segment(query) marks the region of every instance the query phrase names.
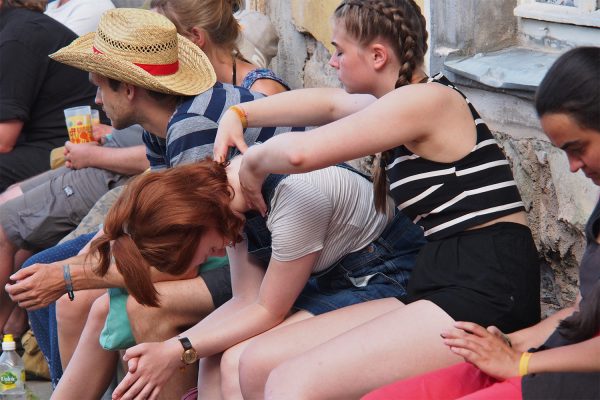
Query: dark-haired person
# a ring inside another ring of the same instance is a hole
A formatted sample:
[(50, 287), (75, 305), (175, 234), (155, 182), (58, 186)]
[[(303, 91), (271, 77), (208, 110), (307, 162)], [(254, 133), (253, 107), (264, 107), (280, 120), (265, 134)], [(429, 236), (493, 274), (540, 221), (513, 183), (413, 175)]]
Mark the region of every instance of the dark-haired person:
[[(93, 104), (94, 88), (88, 81), (86, 73), (50, 60), (47, 55), (70, 43), (77, 35), (53, 19), (43, 14), (46, 0), (0, 0), (0, 195), (13, 184), (39, 174), (50, 169), (50, 153), (53, 148), (62, 146), (68, 137), (63, 110), (70, 107)], [(3, 288), (13, 270), (14, 253), (8, 254), (3, 247), (0, 251), (0, 332), (4, 332), (5, 324), (14, 307)], [(19, 335), (23, 332), (11, 331)]]
[[(524, 206), (506, 156), (470, 101), (441, 73), (428, 78), (423, 69), (428, 36), (423, 15), (414, 0), (344, 0), (334, 13), (333, 44), (336, 50), (329, 61), (346, 89), (306, 89), (290, 95), (283, 93), (241, 105), (248, 126), (267, 124), (312, 124), (320, 126), (306, 135), (286, 133), (246, 151), (239, 178), (249, 200), (259, 209), (265, 211), (259, 190), (264, 177), (271, 173), (295, 173), (308, 171), (370, 154), (383, 152), (375, 187), (377, 207), (384, 206), (388, 187), (396, 206), (423, 228), (427, 242), (421, 250), (405, 298), (376, 300), (370, 304), (355, 305), (275, 330), (252, 342), (241, 356), (240, 382), (246, 398), (355, 398), (387, 383), (459, 362), (461, 358), (449, 351), (439, 340), (439, 332), (456, 320), (496, 326), (511, 332), (539, 322), (540, 313), (538, 256), (524, 210)], [(244, 150), (240, 118), (230, 111), (222, 117), (215, 146), (215, 159), (221, 159), (229, 144)], [(374, 96), (369, 106), (359, 102), (360, 93)], [(287, 352), (297, 353), (306, 352), (290, 361)], [(322, 330), (327, 330), (328, 343), (323, 342)]]
[[(585, 226), (587, 246), (580, 264), (580, 294), (575, 305), (557, 312), (538, 324), (505, 336), (495, 327), (485, 328), (472, 323), (458, 322), (452, 328), (442, 332), (444, 342), (454, 353), (463, 357), (468, 362), (390, 385), (364, 396), (364, 400), (413, 399), (515, 399), (599, 399), (600, 393), (600, 201)], [(552, 66), (539, 86), (535, 104), (544, 131), (554, 145), (564, 150), (568, 158), (571, 172), (583, 171), (596, 185), (600, 185), (600, 72), (600, 47), (581, 47), (566, 52)]]

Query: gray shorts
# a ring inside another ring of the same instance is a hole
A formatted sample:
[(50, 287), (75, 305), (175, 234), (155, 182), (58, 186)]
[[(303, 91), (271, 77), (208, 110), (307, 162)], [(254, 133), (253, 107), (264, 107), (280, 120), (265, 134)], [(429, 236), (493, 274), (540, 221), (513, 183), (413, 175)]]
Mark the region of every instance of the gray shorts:
[(79, 170), (73, 170), (63, 167), (40, 175), (22, 183), (21, 188), (24, 193), (20, 196), (0, 205), (0, 224), (10, 240), (20, 248), (35, 251), (53, 246), (64, 236), (74, 229), (85, 216), (100, 197), (109, 190), (126, 182), (130, 177), (105, 170), (94, 168), (87, 168)]

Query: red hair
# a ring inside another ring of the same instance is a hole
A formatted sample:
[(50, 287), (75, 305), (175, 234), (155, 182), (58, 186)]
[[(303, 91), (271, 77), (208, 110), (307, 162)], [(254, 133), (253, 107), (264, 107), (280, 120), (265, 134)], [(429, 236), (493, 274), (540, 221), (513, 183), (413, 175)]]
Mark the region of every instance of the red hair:
[(200, 241), (207, 230), (213, 228), (217, 230), (227, 242), (240, 242), (244, 219), (232, 212), (230, 205), (234, 192), (228, 181), (224, 165), (207, 159), (198, 163), (169, 169), (139, 176), (130, 183), (110, 210), (105, 220), (104, 230), (105, 235), (92, 242), (90, 254), (98, 253), (99, 263), (95, 272), (103, 277), (108, 271), (112, 255), (130, 293), (142, 305), (159, 306), (158, 294), (151, 280), (150, 270), (151, 266), (162, 272), (178, 275), (187, 271)]

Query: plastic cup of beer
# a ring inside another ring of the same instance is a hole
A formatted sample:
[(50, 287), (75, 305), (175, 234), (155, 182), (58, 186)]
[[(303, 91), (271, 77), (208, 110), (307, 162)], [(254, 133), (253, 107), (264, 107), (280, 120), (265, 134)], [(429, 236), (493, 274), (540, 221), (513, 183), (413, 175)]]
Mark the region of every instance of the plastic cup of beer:
[(100, 124), (100, 117), (99, 110), (95, 109), (91, 109), (91, 118), (92, 126)]
[(69, 135), (69, 141), (76, 144), (89, 142), (93, 141), (91, 108), (89, 105), (69, 108), (64, 110), (65, 119)]

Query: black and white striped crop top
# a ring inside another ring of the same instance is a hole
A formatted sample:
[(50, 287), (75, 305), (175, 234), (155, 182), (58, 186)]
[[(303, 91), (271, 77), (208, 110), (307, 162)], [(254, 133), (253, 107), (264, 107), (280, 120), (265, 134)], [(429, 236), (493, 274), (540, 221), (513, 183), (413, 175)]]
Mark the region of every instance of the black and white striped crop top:
[(391, 156), (384, 164), (390, 187), (390, 192), (398, 208), (408, 215), (414, 222), (422, 226), (425, 236), (429, 240), (436, 240), (448, 237), (464, 230), (525, 209), (507, 160), (490, 131), (467, 98), (459, 91), (441, 73), (428, 80), (445, 85), (455, 90), (463, 96), (469, 107), (476, 125), (477, 139), (476, 144), (469, 154), (456, 162), (442, 163), (424, 159), (408, 150), (405, 146), (396, 147), (391, 152)]

